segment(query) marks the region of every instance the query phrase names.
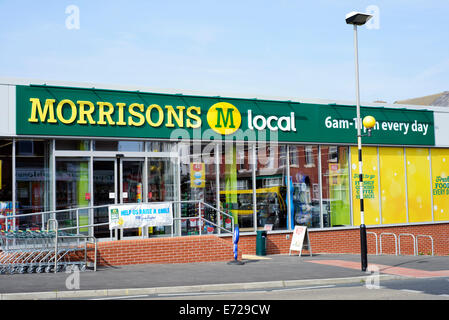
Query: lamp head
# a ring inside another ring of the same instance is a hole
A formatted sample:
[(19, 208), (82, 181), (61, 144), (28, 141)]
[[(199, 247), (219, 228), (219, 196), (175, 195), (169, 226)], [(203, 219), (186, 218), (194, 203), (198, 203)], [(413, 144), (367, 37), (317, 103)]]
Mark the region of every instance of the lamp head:
[(363, 124), (367, 129), (371, 129), (375, 126), (376, 122), (375, 118), (371, 116), (367, 116), (363, 118)]
[(346, 15), (346, 23), (358, 26), (363, 25), (370, 19), (374, 16), (364, 13), (363, 13), (352, 11)]

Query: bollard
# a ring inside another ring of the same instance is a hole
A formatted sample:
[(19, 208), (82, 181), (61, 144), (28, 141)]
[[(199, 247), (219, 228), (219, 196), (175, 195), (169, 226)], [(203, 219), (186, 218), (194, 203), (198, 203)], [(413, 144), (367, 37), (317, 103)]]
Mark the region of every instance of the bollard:
[(238, 259), (238, 249), (239, 233), (239, 229), (237, 224), (234, 229), (233, 237), (233, 241), (234, 247), (233, 245), (234, 260), (228, 262), (228, 264), (231, 264), (242, 265), (245, 263), (239, 260)]

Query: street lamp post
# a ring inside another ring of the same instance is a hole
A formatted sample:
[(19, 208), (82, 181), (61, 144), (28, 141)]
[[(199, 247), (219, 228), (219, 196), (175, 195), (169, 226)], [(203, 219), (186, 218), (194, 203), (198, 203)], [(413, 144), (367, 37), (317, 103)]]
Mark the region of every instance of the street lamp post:
[(359, 183), (360, 205), (360, 212), (361, 218), (360, 231), (361, 253), (361, 267), (362, 271), (366, 271), (368, 262), (367, 259), (367, 249), (366, 228), (364, 220), (364, 207), (363, 184), (363, 172), (361, 130), (362, 123), (360, 117), (360, 103), (359, 80), (358, 51), (357, 26), (365, 24), (372, 16), (367, 14), (356, 12), (351, 12), (346, 15), (346, 24), (352, 24), (354, 29), (354, 38), (355, 60), (356, 91), (357, 126), (358, 159), (359, 161)]

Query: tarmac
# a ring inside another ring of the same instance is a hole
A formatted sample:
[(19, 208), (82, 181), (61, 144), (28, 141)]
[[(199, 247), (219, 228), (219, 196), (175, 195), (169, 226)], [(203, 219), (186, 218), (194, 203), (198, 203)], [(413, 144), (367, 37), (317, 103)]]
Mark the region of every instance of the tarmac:
[(186, 292), (204, 292), (216, 290), (227, 290), (273, 288), (283, 288), (297, 286), (335, 284), (367, 281), (368, 277), (376, 273), (380, 280), (414, 278), (449, 277), (449, 256), (414, 256), (368, 255), (368, 272), (361, 271), (360, 255), (336, 254), (314, 254), (313, 256), (283, 255), (255, 256), (243, 255), (241, 265), (225, 262), (206, 262), (179, 264), (145, 264), (108, 267), (99, 267), (96, 272), (89, 270), (79, 273), (79, 283), (75, 278), (75, 273), (70, 272), (0, 275), (0, 300), (49, 299), (120, 296), (147, 294)]

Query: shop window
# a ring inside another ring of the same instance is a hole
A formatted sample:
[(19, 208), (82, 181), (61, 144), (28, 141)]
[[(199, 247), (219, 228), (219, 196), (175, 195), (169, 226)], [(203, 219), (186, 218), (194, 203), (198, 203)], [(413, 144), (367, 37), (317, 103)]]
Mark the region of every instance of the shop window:
[[(13, 140), (0, 140), (0, 216), (9, 216), (13, 215), (12, 181), (12, 148)], [(12, 230), (15, 224), (12, 218), (8, 219), (0, 218), (0, 230)]]
[[(377, 147), (362, 147), (363, 171), (364, 217), (366, 225), (373, 225), (380, 224), (379, 188), (378, 165), (378, 158)], [(360, 207), (360, 195), (359, 172), (358, 149), (357, 147), (351, 147), (351, 165), (353, 213), (353, 225), (357, 226), (361, 224)]]
[[(215, 156), (215, 149), (213, 144), (185, 143), (179, 145), (179, 154), (181, 158), (180, 176), (181, 182), (181, 201), (199, 200), (215, 208), (217, 207)], [(218, 225), (218, 216), (216, 210), (209, 207), (199, 206), (198, 202), (194, 203), (184, 203), (181, 204), (181, 217), (186, 219), (181, 219), (181, 235), (187, 235), (198, 234), (201, 227), (201, 234), (209, 234), (218, 233), (217, 227), (211, 225), (208, 221)], [(201, 216), (207, 221), (201, 224), (199, 220), (194, 218), (198, 216), (201, 207)], [(220, 224), (224, 227), (226, 219)]]
[(430, 186), (431, 182), (430, 171), (430, 161), (429, 150), (426, 148), (406, 148), (407, 187), (408, 213), (410, 223), (419, 222), (432, 222), (432, 216), (431, 191)]
[[(257, 148), (256, 190), (257, 216), (257, 227), (262, 228), (267, 224), (272, 226), (273, 230), (278, 229), (287, 229), (287, 189), (286, 185), (287, 177), (287, 168), (285, 160), (287, 156), (285, 145), (272, 145), (267, 148), (263, 146)], [(269, 165), (265, 165), (267, 158)], [(268, 158), (265, 153), (268, 149)]]
[[(220, 158), (220, 204), (221, 210), (234, 217), (234, 221), (239, 227), (241, 231), (254, 231), (254, 216), (252, 170), (253, 164), (251, 147), (246, 144), (226, 144), (221, 151)], [(226, 226), (230, 226), (230, 220), (226, 218), (222, 221)]]
[(146, 142), (147, 146), (147, 151), (150, 152), (176, 152), (177, 150), (176, 146), (178, 145), (176, 143), (168, 142), (152, 141), (148, 141), (150, 142)]
[(90, 150), (90, 141), (86, 140), (55, 140), (55, 149), (58, 150), (67, 150), (82, 151), (86, 151)]
[(407, 220), (405, 180), (404, 157), (404, 153), (403, 148), (387, 147), (379, 147), (380, 176), (382, 219), (382, 224), (387, 224), (406, 223)]
[(321, 146), (321, 153), (322, 190), (323, 227), (345, 226), (351, 224), (350, 212), (349, 187), (348, 149), (348, 147), (342, 146)]
[[(320, 201), (319, 182), (318, 159), (318, 146), (290, 146), (290, 158), (291, 194), (291, 226), (298, 225), (302, 225), (311, 228), (319, 228), (321, 219), (320, 214)], [(296, 164), (303, 164), (301, 165), (294, 165)]]
[[(84, 207), (89, 206), (90, 193), (89, 188), (89, 166), (88, 159), (80, 158), (81, 159), (60, 158), (56, 158), (56, 209), (59, 210)], [(76, 210), (59, 212), (58, 212), (56, 217), (60, 228), (76, 227), (77, 223)], [(79, 225), (88, 225), (88, 210), (79, 210)], [(80, 233), (87, 233), (87, 228), (80, 228)], [(72, 229), (68, 231), (71, 232), (76, 233), (76, 229)]]
[(106, 140), (98, 140), (94, 141), (94, 150), (97, 151), (116, 151), (127, 152), (125, 151), (134, 152), (143, 152), (144, 150), (144, 142), (142, 141), (126, 141)]
[(17, 155), (24, 156), (33, 156), (34, 154), (34, 142), (32, 141), (17, 141)]
[[(21, 214), (48, 211), (50, 208), (50, 196), (49, 163), (49, 141), (27, 140), (17, 140), (16, 157), (16, 200), (17, 214)], [(42, 219), (41, 215), (35, 215), (16, 219), (16, 228), (24, 230), (27, 229), (32, 229), (34, 230), (42, 228)]]
[(449, 149), (431, 149), (432, 177), (433, 213), (435, 221), (449, 221)]

